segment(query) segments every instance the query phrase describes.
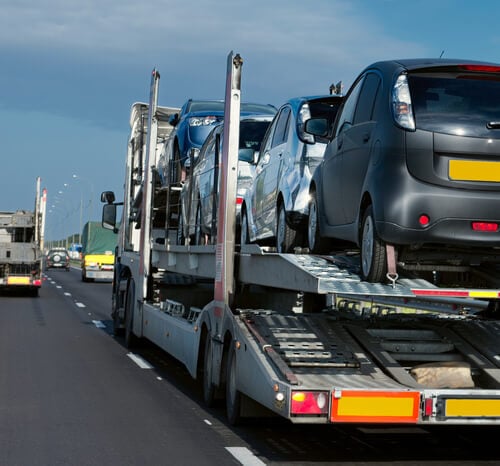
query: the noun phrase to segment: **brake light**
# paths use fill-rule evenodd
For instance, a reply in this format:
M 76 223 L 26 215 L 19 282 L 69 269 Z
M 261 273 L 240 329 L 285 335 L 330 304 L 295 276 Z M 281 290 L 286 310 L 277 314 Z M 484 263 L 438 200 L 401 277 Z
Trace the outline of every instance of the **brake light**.
M 309 415 L 313 414 L 318 415 L 328 415 L 328 392 L 317 391 L 293 391 L 291 398 L 291 414 L 296 414 Z
M 469 64 L 465 64 L 458 67 L 467 71 L 483 72 L 487 72 L 496 73 L 500 72 L 500 66 L 488 65 L 479 65 Z
M 415 123 L 413 115 L 412 105 L 408 82 L 406 74 L 402 74 L 397 78 L 392 91 L 392 101 L 393 115 L 396 123 L 403 128 L 409 130 L 415 130 Z
M 497 232 L 498 230 L 498 224 L 493 222 L 472 222 L 472 228 L 474 231 L 491 232 Z

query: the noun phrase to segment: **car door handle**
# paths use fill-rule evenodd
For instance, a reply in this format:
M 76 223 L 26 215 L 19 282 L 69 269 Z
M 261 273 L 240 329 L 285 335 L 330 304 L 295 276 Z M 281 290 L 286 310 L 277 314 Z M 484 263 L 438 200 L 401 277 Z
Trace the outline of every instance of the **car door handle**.
M 371 134 L 369 133 L 365 133 L 363 136 L 363 143 L 365 143 L 369 141 L 371 136 Z

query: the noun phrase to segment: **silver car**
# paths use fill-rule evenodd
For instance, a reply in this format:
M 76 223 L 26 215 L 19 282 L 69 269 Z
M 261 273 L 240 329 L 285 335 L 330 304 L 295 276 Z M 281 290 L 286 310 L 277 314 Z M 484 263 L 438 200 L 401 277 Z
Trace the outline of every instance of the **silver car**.
M 263 142 L 256 168 L 255 177 L 250 194 L 245 197 L 241 210 L 241 243 L 252 242 L 275 244 L 278 252 L 290 252 L 297 246 L 307 246 L 306 236 L 309 207 L 309 187 L 313 172 L 322 160 L 327 142 L 327 134 L 332 125 L 343 98 L 338 95 L 325 95 L 323 96 L 299 97 L 291 99 L 282 106 L 275 117 Z M 306 122 L 312 128 L 316 122 L 324 127 L 320 131 L 315 127 L 315 134 L 325 133 L 323 138 L 307 132 L 305 126 Z
M 223 122 L 211 131 L 199 152 L 193 151 L 193 159 L 190 163 L 192 168 L 181 190 L 179 223 L 177 233 L 177 244 L 185 244 L 187 238 L 190 244 L 209 244 L 216 236 L 216 220 L 218 185 L 218 171 L 219 159 L 222 149 Z M 263 138 L 273 117 L 268 115 L 255 115 L 247 117 L 242 117 L 240 121 L 240 136 L 238 160 L 237 203 L 237 226 L 239 223 L 239 217 L 241 202 L 252 182 L 255 170 L 255 160 Z

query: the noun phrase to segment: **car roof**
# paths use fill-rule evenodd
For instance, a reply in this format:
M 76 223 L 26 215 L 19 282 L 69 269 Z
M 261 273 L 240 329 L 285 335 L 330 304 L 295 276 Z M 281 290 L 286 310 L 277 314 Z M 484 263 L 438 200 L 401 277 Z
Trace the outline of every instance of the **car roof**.
M 367 67 L 363 72 L 372 68 L 376 68 L 388 70 L 402 68 L 409 71 L 426 68 L 456 66 L 467 64 L 491 66 L 500 66 L 499 64 L 466 59 L 450 59 L 428 58 L 414 58 L 412 59 L 398 59 L 376 62 Z

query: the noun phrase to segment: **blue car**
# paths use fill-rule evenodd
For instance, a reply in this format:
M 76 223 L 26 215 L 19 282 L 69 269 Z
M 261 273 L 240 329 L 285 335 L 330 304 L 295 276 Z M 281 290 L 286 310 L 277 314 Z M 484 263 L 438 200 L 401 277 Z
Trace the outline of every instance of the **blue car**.
M 197 100 L 189 99 L 182 107 L 180 112 L 171 116 L 169 122 L 174 128 L 162 151 L 161 160 L 162 170 L 160 174 L 163 183 L 167 184 L 169 177 L 171 183 L 185 180 L 186 169 L 189 165 L 190 153 L 192 149 L 199 151 L 208 135 L 215 125 L 223 121 L 224 113 L 224 100 Z M 241 103 L 241 117 L 257 114 L 274 116 L 277 110 L 274 106 L 268 104 L 248 103 Z

